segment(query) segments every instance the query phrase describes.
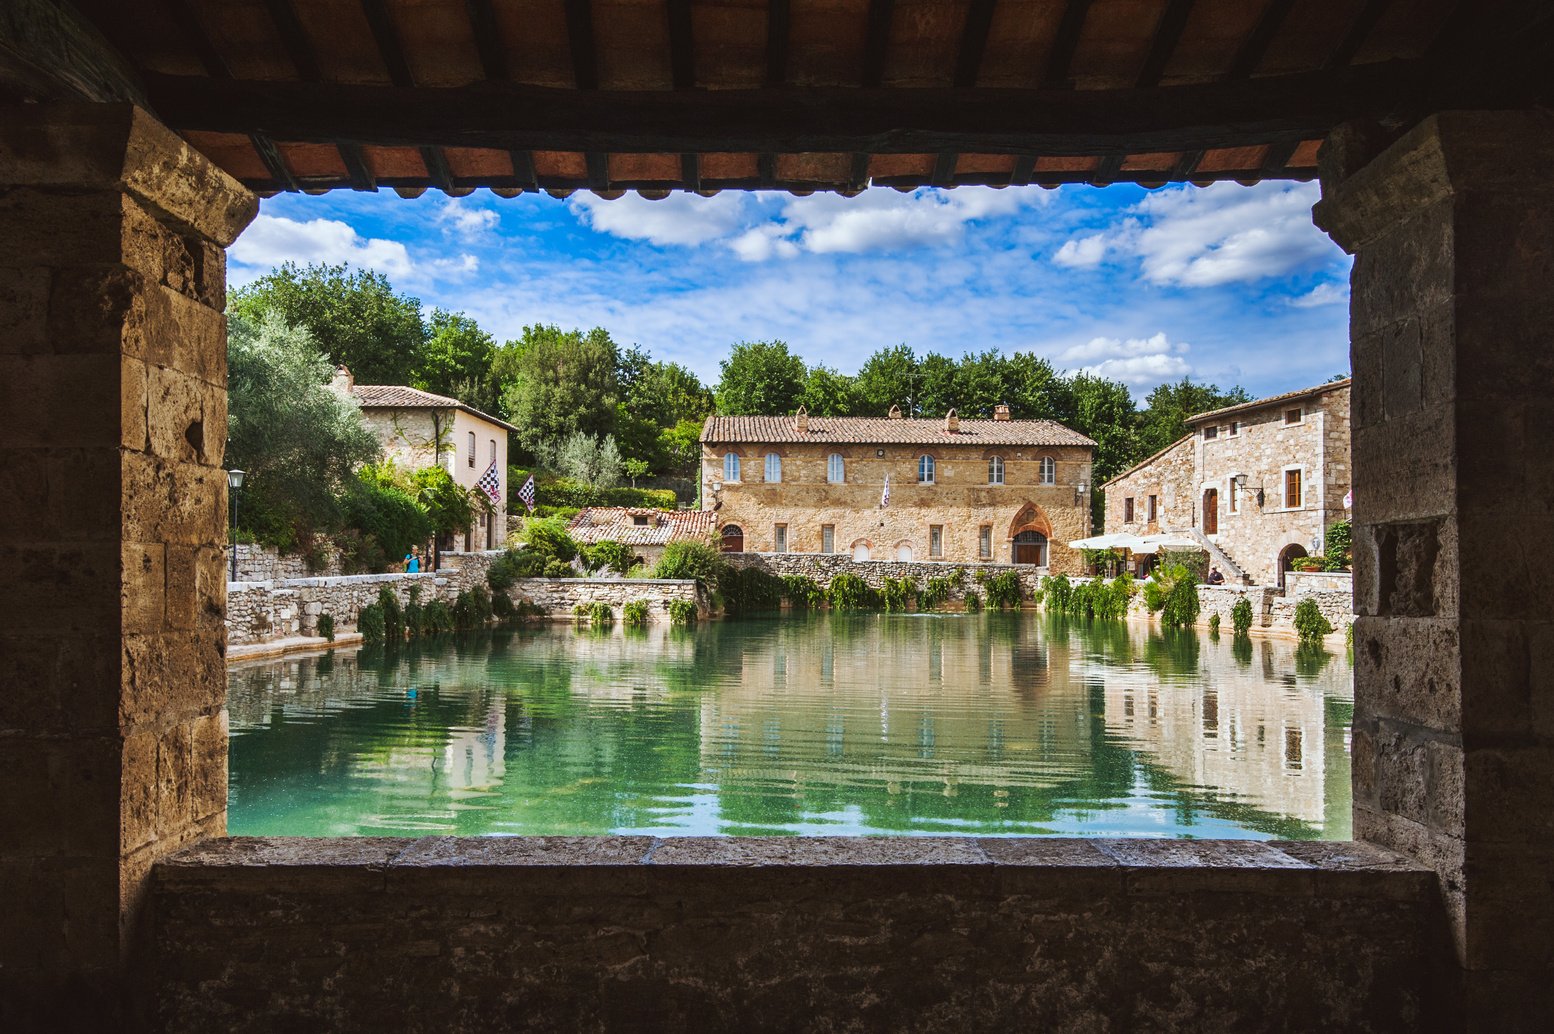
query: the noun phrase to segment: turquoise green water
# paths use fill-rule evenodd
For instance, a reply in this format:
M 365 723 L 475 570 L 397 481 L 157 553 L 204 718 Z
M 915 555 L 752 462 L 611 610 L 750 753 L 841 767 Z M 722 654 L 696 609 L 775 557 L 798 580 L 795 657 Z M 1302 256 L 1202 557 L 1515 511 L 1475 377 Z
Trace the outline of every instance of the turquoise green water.
M 974 834 L 1346 839 L 1350 833 L 1351 667 L 1346 657 L 1272 640 L 1243 641 L 1030 615 L 801 616 L 607 633 L 557 626 L 456 639 L 385 655 L 381 650 L 235 667 L 230 674 L 231 741 L 229 831 L 235 835 L 603 834 L 732 835 Z

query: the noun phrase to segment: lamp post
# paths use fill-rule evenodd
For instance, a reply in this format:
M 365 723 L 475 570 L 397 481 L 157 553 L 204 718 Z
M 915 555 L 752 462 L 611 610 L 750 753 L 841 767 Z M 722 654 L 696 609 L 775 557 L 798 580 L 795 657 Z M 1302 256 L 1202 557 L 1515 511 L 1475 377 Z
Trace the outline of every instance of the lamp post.
M 238 498 L 240 490 L 244 482 L 245 472 L 240 469 L 232 469 L 227 471 L 229 489 L 232 500 L 231 512 L 232 534 L 230 574 L 229 581 L 236 581 L 237 565 L 237 524 Z

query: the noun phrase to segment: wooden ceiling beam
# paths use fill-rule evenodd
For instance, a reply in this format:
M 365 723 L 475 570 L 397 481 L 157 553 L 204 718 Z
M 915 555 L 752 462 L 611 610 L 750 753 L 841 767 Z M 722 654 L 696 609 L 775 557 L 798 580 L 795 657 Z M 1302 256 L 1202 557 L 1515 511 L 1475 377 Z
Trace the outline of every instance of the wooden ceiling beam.
M 290 0 L 265 0 L 265 5 L 270 14 L 284 49 L 301 79 L 308 81 L 317 81 L 322 78 L 315 52 L 303 26 Z
M 767 26 L 766 69 L 765 84 L 770 87 L 782 85 L 786 82 L 791 25 L 790 0 L 769 0 Z
M 942 152 L 937 156 L 930 180 L 930 185 L 942 188 L 954 185 L 954 176 L 959 157 L 958 153 L 951 151 Z
M 1166 68 L 1179 43 L 1193 9 L 1194 0 L 1169 0 L 1157 25 L 1151 47 L 1136 83 L 1138 88 L 1150 88 L 1158 85 L 1162 79 Z
M 668 0 L 666 5 L 671 55 L 671 70 L 674 89 L 687 90 L 695 88 L 695 52 L 690 0 Z
M 474 41 L 480 58 L 484 75 L 489 80 L 503 81 L 510 78 L 506 54 L 497 20 L 490 0 L 465 0 L 466 7 Z
M 283 140 L 369 143 L 388 146 L 444 146 L 644 153 L 727 152 L 993 153 L 1106 154 L 1250 146 L 1295 135 L 1320 136 L 1337 124 L 1357 118 L 1396 119 L 1424 113 L 1431 71 L 1417 62 L 1386 62 L 1313 73 L 1256 78 L 1230 88 L 1216 83 L 1117 91 L 806 88 L 711 91 L 580 91 L 497 83 L 455 88 L 398 88 L 336 83 L 280 83 L 146 75 L 147 91 L 167 122 L 177 129 L 248 133 L 258 129 Z
M 1270 0 L 1252 31 L 1239 49 L 1224 78 L 1231 81 L 1237 81 L 1248 78 L 1257 70 L 1293 5 L 1293 0 Z
M 1337 68 L 1349 65 L 1389 6 L 1390 0 L 1368 0 L 1357 16 L 1341 42 L 1325 64 L 1326 68 Z
M 1042 79 L 1043 88 L 1055 90 L 1069 86 L 1069 71 L 1092 0 L 1068 0 L 1050 51 Z
M 0 4 L 0 84 L 27 98 L 38 100 L 68 99 L 98 102 L 132 102 L 150 110 L 152 105 L 133 66 L 98 29 L 72 6 L 53 0 L 6 0 Z
M 894 4 L 894 0 L 870 0 L 865 48 L 862 66 L 862 84 L 865 88 L 882 86 Z
M 396 87 L 407 88 L 414 86 L 414 80 L 385 0 L 360 0 L 379 53 L 391 81 Z
M 569 44 L 574 70 L 574 78 L 577 89 L 591 91 L 598 89 L 597 54 L 592 22 L 591 0 L 565 0 L 565 11 Z
M 971 0 L 963 28 L 954 77 L 954 85 L 958 87 L 971 87 L 976 85 L 990 30 L 996 0 Z

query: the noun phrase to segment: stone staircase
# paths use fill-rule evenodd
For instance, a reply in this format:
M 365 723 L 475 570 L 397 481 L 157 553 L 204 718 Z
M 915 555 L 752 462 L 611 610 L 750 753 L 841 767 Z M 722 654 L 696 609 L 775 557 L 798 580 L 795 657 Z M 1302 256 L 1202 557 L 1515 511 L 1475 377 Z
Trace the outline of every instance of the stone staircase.
M 1209 554 L 1211 567 L 1217 567 L 1225 577 L 1225 584 L 1242 585 L 1252 585 L 1251 580 L 1233 558 L 1198 529 L 1193 527 L 1189 533 Z

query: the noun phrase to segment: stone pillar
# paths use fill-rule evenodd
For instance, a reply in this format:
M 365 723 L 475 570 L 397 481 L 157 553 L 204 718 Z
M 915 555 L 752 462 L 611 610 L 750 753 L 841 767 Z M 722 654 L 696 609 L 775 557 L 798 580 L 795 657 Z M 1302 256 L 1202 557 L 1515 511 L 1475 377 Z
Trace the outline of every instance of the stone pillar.
M 256 213 L 255 197 L 143 112 L 126 105 L 50 104 L 0 107 L 0 492 L 0 566 L 9 576 L 0 603 L 0 911 L 0 1029 L 117 1029 L 149 867 L 156 858 L 198 838 L 224 834 L 226 790 L 224 604 L 226 381 L 224 248 Z
M 1554 560 L 1554 320 L 1554 123 L 1547 112 L 1452 112 L 1431 117 L 1361 166 L 1354 153 L 1364 134 L 1337 133 L 1324 153 L 1323 197 L 1315 221 L 1355 256 L 1352 285 L 1356 713 L 1353 737 L 1355 836 L 1408 854 L 1437 870 L 1461 973 L 1466 1027 L 1487 1030 L 1554 1029 L 1554 628 L 1547 601 Z

